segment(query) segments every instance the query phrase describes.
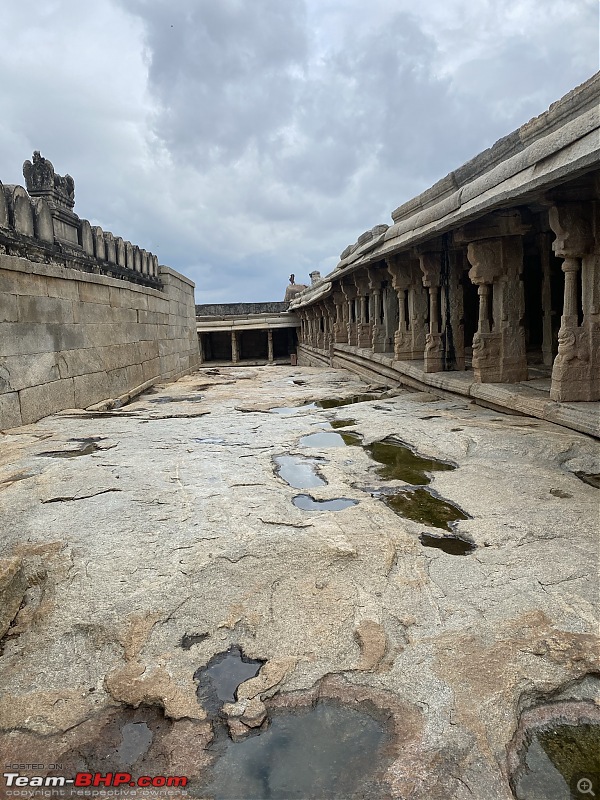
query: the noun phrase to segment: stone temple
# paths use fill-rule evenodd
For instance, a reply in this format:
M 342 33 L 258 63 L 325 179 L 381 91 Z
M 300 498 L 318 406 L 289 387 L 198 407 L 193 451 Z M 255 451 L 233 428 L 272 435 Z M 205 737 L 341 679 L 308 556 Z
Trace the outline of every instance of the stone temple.
M 37 151 L 23 166 L 24 186 L 0 185 L 0 750 L 4 765 L 0 798 L 56 790 L 71 798 L 88 789 L 101 798 L 121 788 L 144 800 L 163 791 L 173 798 L 317 798 L 385 800 L 551 800 L 600 795 L 598 488 L 600 481 L 600 72 L 524 125 L 391 213 L 391 224 L 372 225 L 344 250 L 334 271 L 298 282 L 293 273 L 281 302 L 196 304 L 193 283 L 145 249 L 76 215 L 74 182 Z

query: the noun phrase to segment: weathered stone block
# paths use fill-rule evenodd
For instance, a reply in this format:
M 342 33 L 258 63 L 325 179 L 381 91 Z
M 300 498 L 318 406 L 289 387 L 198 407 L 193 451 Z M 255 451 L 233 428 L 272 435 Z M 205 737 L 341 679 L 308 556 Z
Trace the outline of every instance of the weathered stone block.
M 79 296 L 81 301 L 85 303 L 93 303 L 110 304 L 110 291 L 113 287 L 105 285 L 88 282 L 79 282 Z
M 92 374 L 80 376 L 73 379 L 74 385 L 75 407 L 80 408 L 84 408 L 112 397 L 110 390 L 110 383 L 106 372 L 98 372 Z
M 21 409 L 22 424 L 28 424 L 36 421 L 57 411 L 75 407 L 73 379 L 64 379 L 42 385 L 21 390 L 19 394 Z
M 141 364 L 135 364 L 127 367 L 127 385 L 126 390 L 132 389 L 140 385 L 144 382 L 143 370 Z
M 57 354 L 52 352 L 29 355 L 10 356 L 4 359 L 0 368 L 0 386 L 2 382 L 3 371 L 11 389 L 15 391 L 49 382 L 56 381 L 62 377 L 59 373 L 57 362 Z
M 90 374 L 96 372 L 101 372 L 106 370 L 104 355 L 105 350 L 110 350 L 110 348 L 86 348 L 84 349 L 79 349 L 64 351 L 57 355 L 57 362 L 61 378 L 73 377 Z
M 18 315 L 17 296 L 12 294 L 2 293 L 0 296 L 0 323 L 5 322 L 18 322 Z
M 5 635 L 13 620 L 18 612 L 28 586 L 22 560 L 21 558 L 1 558 L 0 563 L 0 639 Z
M 0 292 L 19 295 L 28 295 L 41 296 L 48 295 L 46 277 L 18 270 L 6 269 L 1 268 L 3 259 L 10 261 L 10 257 L 0 255 Z
M 19 322 L 41 323 L 46 322 L 62 324 L 62 325 L 73 323 L 73 305 L 71 301 L 55 297 L 46 297 L 22 296 L 18 298 Z
M 133 387 L 128 384 L 128 368 L 123 368 L 112 370 L 107 373 L 109 382 L 110 390 L 109 397 L 117 397 L 123 394 Z
M 161 361 L 159 357 L 146 361 L 142 363 L 143 380 L 144 382 L 160 376 L 161 374 Z
M 46 277 L 46 292 L 49 297 L 55 297 L 77 302 L 79 302 L 79 294 L 78 281 L 73 279 L 70 280 L 50 277 Z
M 0 393 L 0 430 L 20 426 L 22 423 L 18 392 L 9 392 L 7 393 Z

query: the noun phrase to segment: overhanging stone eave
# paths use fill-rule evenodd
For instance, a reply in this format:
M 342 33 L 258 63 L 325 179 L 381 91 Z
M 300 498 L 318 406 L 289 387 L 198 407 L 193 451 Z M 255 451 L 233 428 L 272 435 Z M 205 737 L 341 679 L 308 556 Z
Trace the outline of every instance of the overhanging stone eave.
M 513 173 L 504 180 L 470 199 L 467 203 L 460 205 L 460 197 L 466 187 L 462 187 L 454 194 L 458 202 L 456 210 L 425 225 L 407 230 L 395 236 L 388 235 L 401 223 L 392 226 L 383 237 L 384 241 L 381 245 L 364 253 L 361 257 L 330 273 L 326 278 L 330 283 L 392 255 L 400 253 L 475 220 L 487 213 L 528 203 L 544 192 L 568 182 L 600 166 L 600 145 L 596 128 L 573 140 L 565 147 L 526 167 L 521 173 L 532 175 L 524 179 L 519 177 L 520 173 Z M 562 154 L 563 162 L 549 172 L 541 173 L 540 166 L 544 163 L 559 158 Z M 564 162 L 564 157 L 577 146 L 581 152 L 572 160 Z M 309 305 L 315 300 L 308 296 L 302 305 Z M 452 197 L 444 197 L 444 203 L 452 202 Z M 519 190 L 515 192 L 513 182 L 518 182 Z M 414 213 L 415 217 L 424 210 Z

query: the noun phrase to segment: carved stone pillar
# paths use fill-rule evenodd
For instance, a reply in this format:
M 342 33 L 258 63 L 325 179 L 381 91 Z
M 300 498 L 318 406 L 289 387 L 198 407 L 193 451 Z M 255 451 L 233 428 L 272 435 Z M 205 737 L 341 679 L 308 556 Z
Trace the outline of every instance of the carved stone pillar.
M 204 363 L 204 353 L 203 338 L 203 334 L 199 332 L 198 337 L 199 359 L 199 363 L 200 365 Z
M 332 297 L 329 297 L 324 300 L 325 318 L 325 328 L 324 349 L 329 350 L 332 355 L 334 340 L 334 326 L 337 314 L 337 310 Z
M 600 231 L 600 210 L 597 202 L 586 207 L 581 203 L 571 203 L 553 206 L 549 213 L 549 221 L 556 238 L 552 246 L 556 255 L 565 258 L 562 267 L 565 277 L 563 310 L 558 338 L 558 352 L 553 365 L 550 398 L 557 401 L 592 401 L 600 399 L 600 245 L 598 233 L 595 237 L 592 230 Z
M 414 259 L 401 260 L 395 256 L 386 260 L 388 271 L 392 278 L 392 285 L 397 295 L 399 318 L 398 328 L 394 336 L 394 359 L 399 360 L 418 360 L 424 358 L 425 339 L 427 332 L 426 322 L 428 301 L 423 286 L 418 261 Z
M 423 285 L 428 289 L 429 299 L 429 330 L 426 336 L 424 356 L 424 372 L 429 373 L 444 371 L 444 353 L 441 328 L 440 303 L 440 288 L 441 252 L 426 252 L 419 255 L 420 267 L 423 274 Z
M 238 333 L 232 330 L 231 335 L 231 340 L 232 362 L 236 364 L 239 360 Z
M 342 291 L 345 296 L 348 310 L 347 313 L 347 343 L 353 346 L 357 346 L 357 323 L 355 311 L 356 291 L 356 287 L 350 284 L 342 284 Z
M 553 316 L 551 286 L 551 266 L 550 262 L 551 244 L 551 234 L 545 232 L 538 235 L 537 239 L 539 251 L 541 255 L 542 277 L 541 304 L 542 302 L 542 356 L 544 365 L 549 366 L 553 365 Z
M 383 290 L 383 303 L 385 339 L 384 352 L 389 353 L 394 353 L 394 343 L 395 333 L 397 329 L 397 319 L 399 311 L 398 296 L 392 286 L 386 286 Z
M 273 331 L 270 329 L 268 329 L 267 332 L 268 357 L 268 362 L 272 364 L 274 360 L 273 339 Z
M 346 343 L 348 337 L 347 326 L 344 312 L 347 308 L 347 304 L 344 295 L 340 290 L 333 291 L 333 301 L 335 308 L 335 319 L 333 327 L 333 339 L 335 343 Z
M 523 324 L 524 310 L 524 293 L 521 275 L 523 268 L 523 254 L 522 239 L 520 234 L 472 242 L 468 245 L 467 256 L 470 265 L 469 276 L 472 282 L 478 286 L 479 302 L 478 328 L 473 340 L 473 368 L 475 380 L 479 382 L 515 383 L 527 379 L 525 335 Z
M 372 334 L 372 327 L 369 314 L 369 280 L 368 273 L 353 276 L 357 291 L 358 312 L 357 327 L 357 346 L 360 348 L 371 348 Z
M 385 352 L 386 344 L 386 331 L 383 323 L 382 298 L 383 270 L 375 268 L 368 268 L 371 303 L 370 315 L 371 327 L 371 345 L 373 352 Z

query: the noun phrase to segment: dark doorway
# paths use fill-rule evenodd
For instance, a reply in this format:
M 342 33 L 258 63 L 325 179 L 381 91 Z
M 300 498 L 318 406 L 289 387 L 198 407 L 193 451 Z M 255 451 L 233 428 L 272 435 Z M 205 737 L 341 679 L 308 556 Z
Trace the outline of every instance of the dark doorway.
M 239 351 L 241 360 L 268 360 L 268 343 L 266 330 L 247 330 L 239 333 Z
M 211 333 L 201 333 L 204 361 L 232 361 L 231 332 L 213 332 Z

